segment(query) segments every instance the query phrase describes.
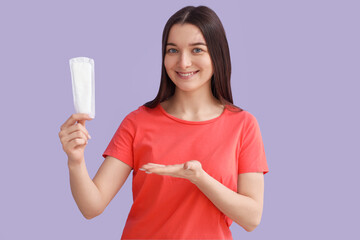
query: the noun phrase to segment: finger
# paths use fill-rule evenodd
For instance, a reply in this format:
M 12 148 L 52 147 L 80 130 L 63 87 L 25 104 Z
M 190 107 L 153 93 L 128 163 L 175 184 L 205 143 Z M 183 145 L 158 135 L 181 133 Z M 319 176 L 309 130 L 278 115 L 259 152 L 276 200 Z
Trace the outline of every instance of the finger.
M 159 174 L 174 174 L 182 170 L 182 165 L 170 165 L 166 166 L 149 167 L 143 168 L 147 171 Z
M 189 162 L 187 162 L 185 163 L 183 168 L 186 170 L 192 169 L 191 168 L 191 163 Z
M 78 113 L 76 114 L 72 114 L 60 128 L 61 130 L 75 124 L 78 121 L 85 120 L 83 121 L 88 120 L 92 120 L 88 114 Z
M 88 139 L 86 135 L 83 132 L 79 131 L 75 131 L 77 132 L 74 132 L 65 137 L 64 138 L 63 140 L 65 144 L 68 143 L 68 144 L 72 141 L 76 139 L 84 139 L 82 140 L 87 141 Z
M 140 167 L 139 169 L 143 171 L 145 171 L 155 168 L 162 168 L 166 167 L 165 165 L 155 164 L 148 164 L 150 163 L 146 164 Z
M 146 164 L 142 166 L 139 168 L 139 170 L 144 171 L 150 171 L 162 168 L 165 168 L 165 166 L 153 166 Z
M 155 166 L 143 165 L 143 166 L 139 168 L 139 170 L 144 171 L 151 171 L 155 169 L 165 168 L 165 166 L 163 167 L 159 166 Z
M 186 170 L 193 169 L 202 168 L 202 167 L 201 163 L 197 160 L 191 160 L 189 161 L 184 164 L 184 169 L 188 169 Z
M 71 128 L 74 130 L 72 131 L 81 131 L 89 138 L 87 139 L 91 139 L 91 137 L 89 133 L 85 127 L 84 125 L 80 124 L 75 124 L 77 125 L 73 125 Z
M 85 120 L 78 120 L 77 123 L 85 127 Z
M 157 164 L 151 163 L 149 163 L 144 165 L 138 170 L 147 171 L 152 171 L 150 172 L 156 171 L 157 173 L 160 171 L 164 173 L 174 173 L 182 169 L 184 164 L 168 165 Z
M 151 163 L 147 163 L 147 165 L 152 166 L 159 166 L 164 167 L 167 165 L 159 164 Z
M 84 127 L 85 127 L 85 124 L 86 120 L 80 120 L 76 122 L 78 122 L 78 123 Z
M 192 161 L 189 161 L 184 164 L 184 169 L 186 170 L 195 169 L 196 167 L 196 162 Z
M 88 139 L 91 139 L 91 137 L 86 128 L 80 124 L 75 124 L 77 125 L 74 125 L 66 129 L 62 130 L 59 134 L 60 138 L 63 136 L 65 136 L 65 137 L 74 133 L 75 132 L 82 132 L 86 135 Z
M 171 172 L 162 167 L 160 168 L 155 167 L 153 168 L 145 169 L 144 171 L 149 174 L 154 173 L 160 175 L 168 175 L 173 172 Z
M 76 138 L 72 140 L 69 143 L 69 148 L 71 149 L 75 149 L 80 146 L 86 145 L 88 143 L 87 140 L 86 140 L 82 138 Z

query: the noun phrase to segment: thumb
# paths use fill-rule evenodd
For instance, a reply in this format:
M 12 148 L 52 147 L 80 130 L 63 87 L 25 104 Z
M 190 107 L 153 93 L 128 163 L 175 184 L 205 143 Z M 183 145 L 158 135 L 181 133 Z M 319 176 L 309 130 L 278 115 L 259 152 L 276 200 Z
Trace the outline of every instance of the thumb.
M 85 124 L 86 120 L 80 120 L 77 122 L 85 127 Z
M 196 160 L 189 160 L 191 161 L 187 161 L 184 165 L 184 169 L 188 170 L 190 169 L 194 170 L 200 168 L 202 168 L 202 166 L 200 162 Z
M 184 165 L 184 169 L 187 170 L 192 169 L 193 168 L 192 164 L 193 165 L 191 161 L 187 161 Z
M 93 118 L 91 118 L 88 114 L 87 117 L 77 121 L 77 122 L 85 127 L 85 124 L 86 120 L 93 120 Z

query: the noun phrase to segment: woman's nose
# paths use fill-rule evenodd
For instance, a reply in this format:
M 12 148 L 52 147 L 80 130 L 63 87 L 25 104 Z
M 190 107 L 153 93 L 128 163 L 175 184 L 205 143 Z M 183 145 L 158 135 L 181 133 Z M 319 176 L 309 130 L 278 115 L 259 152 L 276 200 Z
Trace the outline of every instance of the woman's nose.
M 192 62 L 191 60 L 191 56 L 190 56 L 186 53 L 182 53 L 180 56 L 178 64 L 179 66 L 180 67 L 184 69 L 189 68 L 187 67 L 191 66 Z

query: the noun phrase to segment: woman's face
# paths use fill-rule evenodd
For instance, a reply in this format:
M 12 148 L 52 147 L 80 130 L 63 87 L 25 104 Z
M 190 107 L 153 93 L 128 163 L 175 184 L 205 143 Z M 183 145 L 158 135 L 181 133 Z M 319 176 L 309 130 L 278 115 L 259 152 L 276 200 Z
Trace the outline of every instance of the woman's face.
M 211 60 L 205 40 L 199 28 L 191 24 L 174 24 L 170 30 L 166 47 L 166 52 L 164 61 L 164 65 L 167 73 L 170 78 L 176 86 L 178 90 L 189 92 L 204 89 L 207 91 L 211 91 L 211 78 L 213 74 L 213 69 Z

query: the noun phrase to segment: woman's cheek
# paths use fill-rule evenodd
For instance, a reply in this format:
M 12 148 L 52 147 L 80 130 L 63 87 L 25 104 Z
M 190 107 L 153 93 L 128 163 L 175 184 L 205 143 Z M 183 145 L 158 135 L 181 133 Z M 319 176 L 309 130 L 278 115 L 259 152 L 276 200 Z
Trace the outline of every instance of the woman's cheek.
M 167 71 L 174 66 L 175 61 L 176 63 L 176 58 L 174 56 L 170 56 L 166 55 L 164 61 L 164 65 Z

